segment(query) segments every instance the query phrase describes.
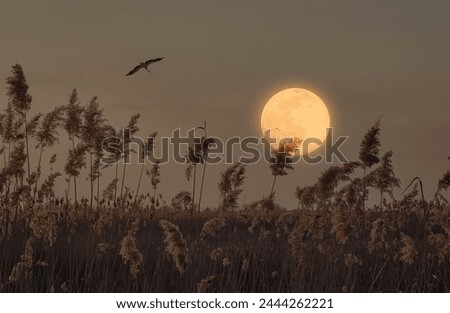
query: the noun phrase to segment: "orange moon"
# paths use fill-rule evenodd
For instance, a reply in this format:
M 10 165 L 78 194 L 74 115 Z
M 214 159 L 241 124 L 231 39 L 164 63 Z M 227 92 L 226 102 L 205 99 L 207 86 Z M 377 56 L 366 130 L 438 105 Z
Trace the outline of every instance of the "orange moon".
M 305 89 L 299 88 L 289 88 L 281 91 L 272 96 L 266 104 L 261 115 L 261 127 L 264 135 L 269 129 L 271 137 L 276 139 L 276 143 L 271 143 L 272 148 L 278 149 L 280 142 L 288 142 L 290 141 L 308 143 L 307 151 L 303 151 L 301 143 L 297 149 L 301 154 L 313 152 L 321 146 L 317 141 L 324 142 L 327 136 L 327 128 L 330 128 L 330 116 L 327 108 L 323 101 L 314 93 Z

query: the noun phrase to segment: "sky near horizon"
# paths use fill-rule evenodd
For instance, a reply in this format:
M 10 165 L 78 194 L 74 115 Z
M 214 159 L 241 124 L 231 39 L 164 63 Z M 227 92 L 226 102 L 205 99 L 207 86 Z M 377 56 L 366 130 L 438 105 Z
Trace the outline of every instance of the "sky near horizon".
M 335 136 L 350 136 L 341 149 L 350 160 L 357 160 L 361 139 L 378 117 L 382 115 L 381 152 L 394 151 L 394 169 L 404 188 L 415 175 L 423 178 L 426 195 L 431 196 L 435 191 L 438 179 L 450 168 L 450 144 L 450 29 L 448 19 L 449 1 L 258 1 L 254 0 L 234 1 L 215 0 L 173 1 L 110 1 L 1 1 L 0 9 L 0 110 L 7 104 L 5 80 L 14 64 L 22 64 L 33 98 L 31 113 L 48 112 L 57 105 L 66 104 L 72 88 L 76 87 L 83 105 L 93 96 L 97 96 L 107 118 L 117 128 L 126 125 L 131 115 L 140 113 L 141 137 L 157 130 L 160 136 L 168 136 L 177 128 L 184 130 L 201 125 L 207 120 L 209 134 L 225 139 L 234 136 L 261 136 L 260 117 L 264 105 L 274 93 L 289 87 L 300 87 L 316 92 L 328 107 Z M 287 207 L 296 207 L 294 187 L 310 185 L 330 164 L 296 164 L 294 170 L 277 181 L 276 201 Z M 262 162 L 248 167 L 248 177 L 241 200 L 248 202 L 259 199 L 270 192 L 272 178 L 268 165 Z M 161 168 L 161 192 L 168 202 L 178 191 L 191 189 L 184 176 L 184 165 L 168 164 Z M 211 165 L 207 172 L 204 204 L 215 207 L 219 200 L 217 186 L 219 174 L 227 165 Z M 164 57 L 163 61 L 151 66 L 151 76 L 142 71 L 125 78 L 126 73 L 139 62 L 156 57 Z M 133 189 L 139 167 L 132 167 L 127 182 Z M 63 140 L 55 152 L 65 153 L 68 148 Z

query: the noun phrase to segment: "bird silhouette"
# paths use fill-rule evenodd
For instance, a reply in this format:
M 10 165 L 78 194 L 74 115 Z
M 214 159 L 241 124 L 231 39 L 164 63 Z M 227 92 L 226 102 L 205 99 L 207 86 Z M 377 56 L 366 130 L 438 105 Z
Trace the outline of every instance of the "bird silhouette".
M 160 61 L 165 57 L 161 57 L 159 58 L 151 59 L 145 62 L 142 62 L 131 70 L 131 71 L 126 74 L 126 76 L 128 76 L 132 75 L 141 69 L 145 69 L 146 70 L 150 73 L 151 73 L 148 67 L 150 64 L 155 63 Z

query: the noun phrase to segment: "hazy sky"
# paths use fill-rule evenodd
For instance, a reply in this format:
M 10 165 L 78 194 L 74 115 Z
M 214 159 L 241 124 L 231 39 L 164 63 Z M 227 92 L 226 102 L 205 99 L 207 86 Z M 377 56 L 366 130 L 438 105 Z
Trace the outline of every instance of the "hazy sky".
M 322 98 L 329 108 L 335 134 L 351 136 L 342 149 L 349 159 L 357 159 L 362 136 L 378 117 L 382 115 L 382 152 L 393 149 L 395 171 L 404 188 L 415 175 L 423 178 L 427 196 L 435 191 L 437 181 L 450 166 L 450 148 L 448 135 L 450 131 L 450 24 L 448 20 L 449 1 L 260 1 L 213 1 L 68 1 L 2 1 L 0 5 L 0 70 L 1 82 L 0 108 L 4 108 L 7 101 L 5 80 L 15 62 L 23 66 L 33 98 L 32 112 L 47 112 L 57 105 L 66 104 L 71 89 L 76 86 L 83 104 L 96 94 L 108 118 L 115 127 L 125 126 L 132 114 L 141 113 L 139 134 L 144 135 L 156 130 L 164 137 L 178 127 L 185 129 L 200 125 L 207 119 L 209 134 L 221 137 L 261 135 L 259 121 L 264 103 L 276 92 L 287 87 L 301 87 L 312 90 Z M 329 164 L 312 165 L 298 164 L 292 172 L 278 181 L 276 197 L 278 202 L 287 206 L 296 206 L 294 195 L 295 186 L 310 185 Z M 245 186 L 245 200 L 249 202 L 269 193 L 272 177 L 266 163 L 248 167 L 248 180 Z M 161 168 L 161 191 L 168 201 L 178 191 L 191 189 L 181 165 L 166 165 Z M 218 200 L 217 180 L 225 165 L 215 165 L 208 168 L 205 204 L 215 206 Z M 130 77 L 124 76 L 137 62 L 161 56 L 166 58 L 152 67 L 152 76 L 142 71 Z M 134 188 L 137 178 L 137 167 L 133 167 L 127 182 Z M 58 151 L 67 151 L 63 142 Z

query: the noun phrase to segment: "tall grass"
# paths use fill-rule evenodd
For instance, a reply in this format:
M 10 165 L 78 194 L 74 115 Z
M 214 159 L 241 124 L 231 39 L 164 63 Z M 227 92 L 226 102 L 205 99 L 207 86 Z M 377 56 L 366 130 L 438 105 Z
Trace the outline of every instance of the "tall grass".
M 205 162 L 210 142 L 205 135 L 189 148 L 186 159 L 189 164 L 185 175 L 192 180 L 192 192 L 180 191 L 173 198 L 170 206 L 160 203 L 162 196 L 156 196 L 161 177 L 159 163 L 153 164 L 150 170 L 142 166 L 135 190 L 126 185 L 126 161 L 119 177 L 119 165 L 102 167 L 100 161 L 103 154 L 103 140 L 119 133 L 125 145 L 116 159 L 127 161 L 132 151 L 127 144 L 138 129 L 138 115 L 132 116 L 126 129 L 117 132 L 106 120 L 97 98 L 93 96 L 84 107 L 78 98 L 77 90 L 73 89 L 67 105 L 27 119 L 31 101 L 22 68 L 16 64 L 8 81 L 9 101 L 0 117 L 1 152 L 3 165 L 0 175 L 0 292 L 375 292 L 420 292 L 449 291 L 450 271 L 450 207 L 446 196 L 450 185 L 450 170 L 439 181 L 432 200 L 424 199 L 420 177 L 416 178 L 399 199 L 395 199 L 393 190 L 400 187 L 400 180 L 395 176 L 391 150 L 380 157 L 380 121 L 370 128 L 362 141 L 359 160 L 325 169 L 312 186 L 297 186 L 294 195 L 298 201 L 297 209 L 287 210 L 276 204 L 274 196 L 277 177 L 286 175 L 291 166 L 289 158 L 290 149 L 276 152 L 270 166 L 273 178 L 269 196 L 239 208 L 238 199 L 245 189 L 246 165 L 237 163 L 224 170 L 216 180 L 220 202 L 218 208 L 199 211 L 194 218 L 196 187 L 196 166 Z M 59 140 L 58 131 L 62 128 L 68 133 L 70 146 L 64 168 L 67 186 L 64 198 L 53 191 L 63 175 L 55 167 L 57 155 L 50 153 Z M 80 177 L 89 178 L 89 195 L 79 195 L 77 185 Z M 27 147 L 34 142 L 39 150 L 37 162 L 33 162 Z M 102 172 L 115 171 L 115 178 L 109 183 L 101 181 Z M 151 188 L 141 193 L 142 175 L 146 171 Z M 370 189 L 378 192 L 376 204 L 368 208 Z M 143 154 L 153 151 L 154 132 Z M 48 168 L 45 179 L 41 177 L 44 167 Z M 144 205 L 148 197 L 151 207 Z M 200 210 L 201 194 L 197 202 Z M 414 185 L 417 180 L 421 191 Z

